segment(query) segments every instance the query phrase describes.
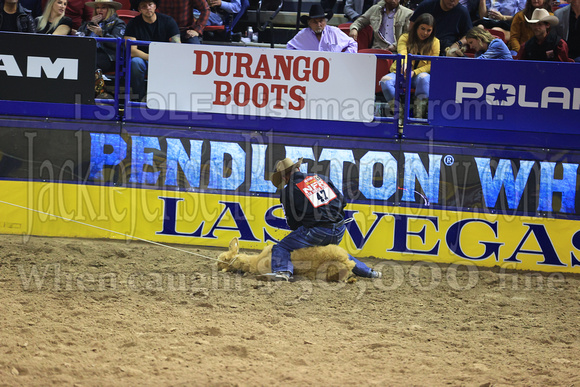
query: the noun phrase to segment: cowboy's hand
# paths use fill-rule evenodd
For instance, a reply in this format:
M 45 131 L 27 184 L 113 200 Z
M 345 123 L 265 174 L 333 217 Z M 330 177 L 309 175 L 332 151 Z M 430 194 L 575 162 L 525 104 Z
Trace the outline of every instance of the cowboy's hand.
M 221 0 L 210 0 L 209 3 L 210 7 L 217 7 L 221 6 L 222 2 Z
M 350 30 L 349 36 L 355 40 L 357 40 L 358 34 L 358 30 L 355 28 L 351 29 Z
M 193 30 L 187 30 L 186 32 L 188 37 L 195 37 L 199 36 L 199 33 L 197 31 Z
M 449 47 L 445 48 L 446 56 L 451 57 L 464 57 L 464 53 L 457 43 L 454 43 L 454 44 Z

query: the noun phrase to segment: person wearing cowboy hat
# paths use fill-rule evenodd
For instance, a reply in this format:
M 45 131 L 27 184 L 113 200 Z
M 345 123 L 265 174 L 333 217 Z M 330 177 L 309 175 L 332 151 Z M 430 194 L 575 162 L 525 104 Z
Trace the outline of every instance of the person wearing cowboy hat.
M 169 16 L 156 11 L 159 0 L 131 0 L 132 9 L 136 9 L 141 13 L 128 22 L 125 34 L 125 40 L 131 40 L 166 42 L 181 43 L 180 30 L 175 20 Z M 133 45 L 131 48 L 131 86 L 139 101 L 143 101 L 146 94 L 146 83 L 145 79 L 147 74 L 149 55 L 149 46 L 139 46 Z
M 122 8 L 122 4 L 116 1 L 110 0 L 96 0 L 85 3 L 86 5 L 94 10 L 94 14 L 90 21 L 83 23 L 79 29 L 79 34 L 89 37 L 123 38 L 126 26 L 123 20 L 118 17 L 116 11 Z M 97 68 L 105 72 L 113 71 L 115 69 L 116 51 L 116 44 L 108 42 L 97 42 L 97 54 L 96 56 Z
M 288 225 L 292 231 L 277 244 L 272 249 L 271 273 L 264 275 L 266 279 L 282 281 L 288 281 L 292 279 L 293 271 L 293 265 L 291 261 L 291 252 L 297 249 L 315 246 L 323 246 L 331 244 L 339 244 L 345 232 L 345 216 L 344 209 L 346 202 L 343 195 L 326 176 L 310 173 L 304 173 L 300 169 L 303 159 L 294 162 L 288 157 L 276 163 L 275 172 L 269 177 L 272 184 L 280 189 L 280 200 L 282 204 Z M 350 259 L 356 263 L 352 273 L 359 276 L 370 278 L 381 278 L 382 274 L 369 268 L 366 264 L 349 255 Z
M 533 11 L 531 19 L 526 18 L 532 29 L 534 36 L 521 47 L 516 59 L 547 61 L 574 62 L 568 56 L 568 47 L 565 41 L 559 37 L 551 27 L 556 26 L 559 22 L 557 17 L 549 14 L 547 10 L 542 8 L 538 8 Z
M 307 27 L 296 34 L 287 44 L 287 49 L 335 52 L 341 52 L 356 53 L 358 50 L 358 46 L 355 40 L 343 33 L 339 28 L 327 25 L 327 21 L 331 19 L 333 15 L 332 11 L 325 12 L 320 4 L 313 4 L 310 9 L 309 15 L 302 15 L 300 18 L 301 22 Z

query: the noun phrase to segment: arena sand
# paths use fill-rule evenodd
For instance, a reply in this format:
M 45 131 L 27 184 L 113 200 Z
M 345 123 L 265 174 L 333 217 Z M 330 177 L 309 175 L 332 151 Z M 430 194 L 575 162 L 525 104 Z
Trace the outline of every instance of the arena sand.
M 77 386 L 193 385 L 198 386 L 318 385 L 322 386 L 363 385 L 569 386 L 580 385 L 580 361 L 579 319 L 580 279 L 577 275 L 545 274 L 505 271 L 498 268 L 470 270 L 465 267 L 365 259 L 369 264 L 382 267 L 386 277 L 381 281 L 362 279 L 350 284 L 331 284 L 302 281 L 291 283 L 264 283 L 251 276 L 216 272 L 215 262 L 189 254 L 139 242 L 44 238 L 0 235 L 0 386 L 72 385 Z M 191 252 L 215 258 L 222 250 L 185 246 Z

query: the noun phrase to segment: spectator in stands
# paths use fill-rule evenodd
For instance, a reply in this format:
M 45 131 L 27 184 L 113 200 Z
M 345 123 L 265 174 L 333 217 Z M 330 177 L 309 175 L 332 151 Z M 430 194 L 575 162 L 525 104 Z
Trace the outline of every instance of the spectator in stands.
M 180 30 L 182 43 L 199 44 L 204 28 L 207 24 L 210 13 L 210 9 L 206 0 L 174 0 L 161 2 L 159 6 L 159 11 L 173 18 L 177 23 Z M 194 19 L 194 10 L 198 16 Z
M 408 33 L 401 35 L 398 44 L 399 54 L 407 56 L 407 54 L 418 55 L 439 56 L 440 50 L 440 42 L 436 37 L 435 30 L 435 19 L 430 13 L 423 13 L 418 17 Z M 417 119 L 426 117 L 430 83 L 430 74 L 431 62 L 425 60 L 413 61 L 413 65 L 411 85 L 415 90 L 415 104 L 414 115 Z M 394 107 L 396 72 L 396 63 L 393 63 L 390 70 L 391 72 L 383 77 L 380 81 L 384 96 L 388 102 L 392 113 Z M 407 71 L 407 62 L 405 57 L 402 62 L 403 73 L 406 77 Z
M 156 13 L 157 4 L 159 0 L 133 0 L 132 7 L 141 13 L 128 23 L 125 33 L 125 39 L 132 40 L 167 42 L 181 43 L 179 28 L 176 22 L 171 17 L 161 13 Z M 133 92 L 137 94 L 139 101 L 144 99 L 146 92 L 146 86 L 145 79 L 147 72 L 149 56 L 148 51 L 148 46 L 134 46 L 131 46 L 131 84 Z
M 515 15 L 524 9 L 526 0 L 485 0 L 484 7 L 480 13 L 483 18 L 472 23 L 477 26 L 480 26 L 486 29 L 496 29 L 503 32 L 508 42 L 509 40 L 512 21 Z
M 90 0 L 68 0 L 66 12 L 66 16 L 70 17 L 72 21 L 72 34 L 76 33 L 81 24 L 86 21 L 90 21 L 93 15 L 93 10 L 85 4 Z
M 516 59 L 547 61 L 574 62 L 568 56 L 568 47 L 565 41 L 556 34 L 555 30 L 550 29 L 553 26 L 557 26 L 559 21 L 557 17 L 549 14 L 547 10 L 540 8 L 533 11 L 531 19 L 526 18 L 526 21 L 531 24 L 534 36 L 521 47 Z
M 510 38 L 508 42 L 508 46 L 513 53 L 519 52 L 521 45 L 531 39 L 534 35 L 530 25 L 526 22 L 526 18 L 531 18 L 534 10 L 539 8 L 547 10 L 551 15 L 551 9 L 550 0 L 527 0 L 524 9 L 515 15 L 512 21 L 510 32 Z
M 34 33 L 36 30 L 34 21 L 29 10 L 24 8 L 17 0 L 7 0 L 3 1 L 0 1 L 0 31 L 25 32 Z
M 458 0 L 426 0 L 419 5 L 410 19 L 411 23 L 409 27 L 411 29 L 412 25 L 419 16 L 424 13 L 430 13 L 435 19 L 436 28 L 435 33 L 440 42 L 441 47 L 441 51 L 440 55 L 445 55 L 447 48 L 452 46 L 456 42 L 458 43 L 454 50 L 461 46 L 461 39 L 472 27 L 471 19 L 466 8 L 458 5 Z
M 464 6 L 468 11 L 472 23 L 477 20 L 481 19 L 485 13 L 485 0 L 459 0 L 459 5 Z
M 72 21 L 69 17 L 65 16 L 65 13 L 67 5 L 67 0 L 49 0 L 42 15 L 35 20 L 37 33 L 43 34 L 62 35 L 67 35 L 71 32 L 72 26 Z
M 241 11 L 241 0 L 209 0 L 208 3 L 211 8 L 211 12 L 208 19 L 207 25 L 223 25 L 225 21 L 232 17 L 236 14 Z
M 356 53 L 358 47 L 356 41 L 342 32 L 339 28 L 327 25 L 327 21 L 331 19 L 333 15 L 331 11 L 325 14 L 321 5 L 317 4 L 313 4 L 310 9 L 308 17 L 304 14 L 300 19 L 303 24 L 308 26 L 295 35 L 287 44 L 287 49 L 338 52 L 343 52 Z
M 377 0 L 346 0 L 344 6 L 344 14 L 351 22 L 356 20 L 369 9 L 374 5 L 377 4 Z
M 486 59 L 505 59 L 512 60 L 513 58 L 509 49 L 502 39 L 496 37 L 484 29 L 478 27 L 474 27 L 468 32 L 465 37 L 468 46 L 476 52 L 475 58 Z
M 350 35 L 355 41 L 358 36 L 358 31 L 370 25 L 373 30 L 374 36 L 372 48 L 376 48 L 388 50 L 394 53 L 397 52 L 397 43 L 401 35 L 408 32 L 409 20 L 413 12 L 409 9 L 399 4 L 399 0 L 382 0 L 373 6 L 353 23 L 350 28 Z
M 556 10 L 555 15 L 559 19 L 559 23 L 556 29 L 557 35 L 561 37 L 566 41 L 569 51 L 569 57 L 575 60 L 575 62 L 580 62 L 580 0 L 570 0 L 570 5 Z
M 87 2 L 87 6 L 94 8 L 94 15 L 91 21 L 83 23 L 79 29 L 80 33 L 85 36 L 92 37 L 123 38 L 126 27 L 125 22 L 118 17 L 116 11 L 122 8 L 122 4 L 112 0 L 94 0 L 96 1 Z M 105 42 L 97 42 L 97 49 L 96 56 L 97 68 L 105 72 L 113 71 L 115 69 L 116 49 L 116 44 Z
M 19 0 L 20 4 L 25 8 L 31 11 L 32 17 L 36 18 L 42 15 L 42 1 L 40 0 Z

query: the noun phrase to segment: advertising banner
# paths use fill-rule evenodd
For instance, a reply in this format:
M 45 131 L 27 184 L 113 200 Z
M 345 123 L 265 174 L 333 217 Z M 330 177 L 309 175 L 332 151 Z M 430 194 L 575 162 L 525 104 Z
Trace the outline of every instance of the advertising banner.
M 286 157 L 296 160 L 303 157 L 302 170 L 328 176 L 350 202 L 433 208 L 457 211 L 465 210 L 497 214 L 562 217 L 576 219 L 580 215 L 579 172 L 580 154 L 568 151 L 536 152 L 487 147 L 469 148 L 458 146 L 399 143 L 386 140 L 347 139 L 321 142 L 316 136 L 270 136 L 266 134 L 248 135 L 234 131 L 169 131 L 167 127 L 160 131 L 163 135 L 136 133 L 137 127 L 125 126 L 125 133 L 111 132 L 109 126 L 94 126 L 95 131 L 75 131 L 10 127 L 4 127 L 0 133 L 0 178 L 138 187 L 142 188 L 241 195 L 276 196 L 276 189 L 268 179 L 277 161 Z
M 432 61 L 430 97 L 430 109 L 433 113 L 432 125 L 500 129 L 527 132 L 575 133 L 580 112 L 580 77 L 577 76 L 578 66 L 574 63 L 491 60 L 481 60 L 449 58 L 440 58 Z
M 122 134 L 96 126 L 90 130 L 55 130 L 15 126 L 0 131 L 0 185 L 2 189 L 0 232 L 81 237 L 125 238 L 129 235 L 161 242 L 225 246 L 234 237 L 239 237 L 244 248 L 260 248 L 283 237 L 288 231 L 276 189 L 268 179 L 277 160 L 305 158 L 301 170 L 328 176 L 347 198 L 346 216 L 355 220 L 347 224 L 348 235 L 342 245 L 354 255 L 393 259 L 467 263 L 486 266 L 509 264 L 518 269 L 579 272 L 580 242 L 578 171 L 580 155 L 570 152 L 526 152 L 494 148 L 471 148 L 440 145 L 357 139 L 322 141 L 316 136 L 273 137 L 257 134 L 250 136 L 240 132 L 182 131 L 160 126 L 157 136 L 150 127 L 147 134 L 137 133 L 138 127 L 125 126 Z
M 376 56 L 367 54 L 356 54 L 217 46 L 194 46 L 152 42 L 150 49 L 147 106 L 152 109 L 202 112 L 284 118 L 296 118 L 347 121 L 372 122 L 374 113 Z
M 135 238 L 160 242 L 225 247 L 233 237 L 239 238 L 243 248 L 262 249 L 267 243 L 275 243 L 289 232 L 281 206 L 275 198 L 212 194 L 120 187 L 34 182 L 10 181 L 2 180 L 0 184 L 3 195 L 0 201 L 0 211 L 3 220 L 0 224 L 0 233 L 35 235 L 118 239 L 130 241 Z M 347 223 L 347 232 L 341 245 L 354 256 L 363 257 L 370 256 L 395 260 L 415 260 L 483 266 L 502 266 L 517 269 L 580 273 L 580 229 L 577 221 L 460 212 L 351 203 L 346 208 L 347 217 L 355 220 Z
M 40 102 L 75 104 L 94 104 L 94 96 L 96 41 L 91 38 L 79 38 L 62 36 L 0 32 L 0 100 Z

